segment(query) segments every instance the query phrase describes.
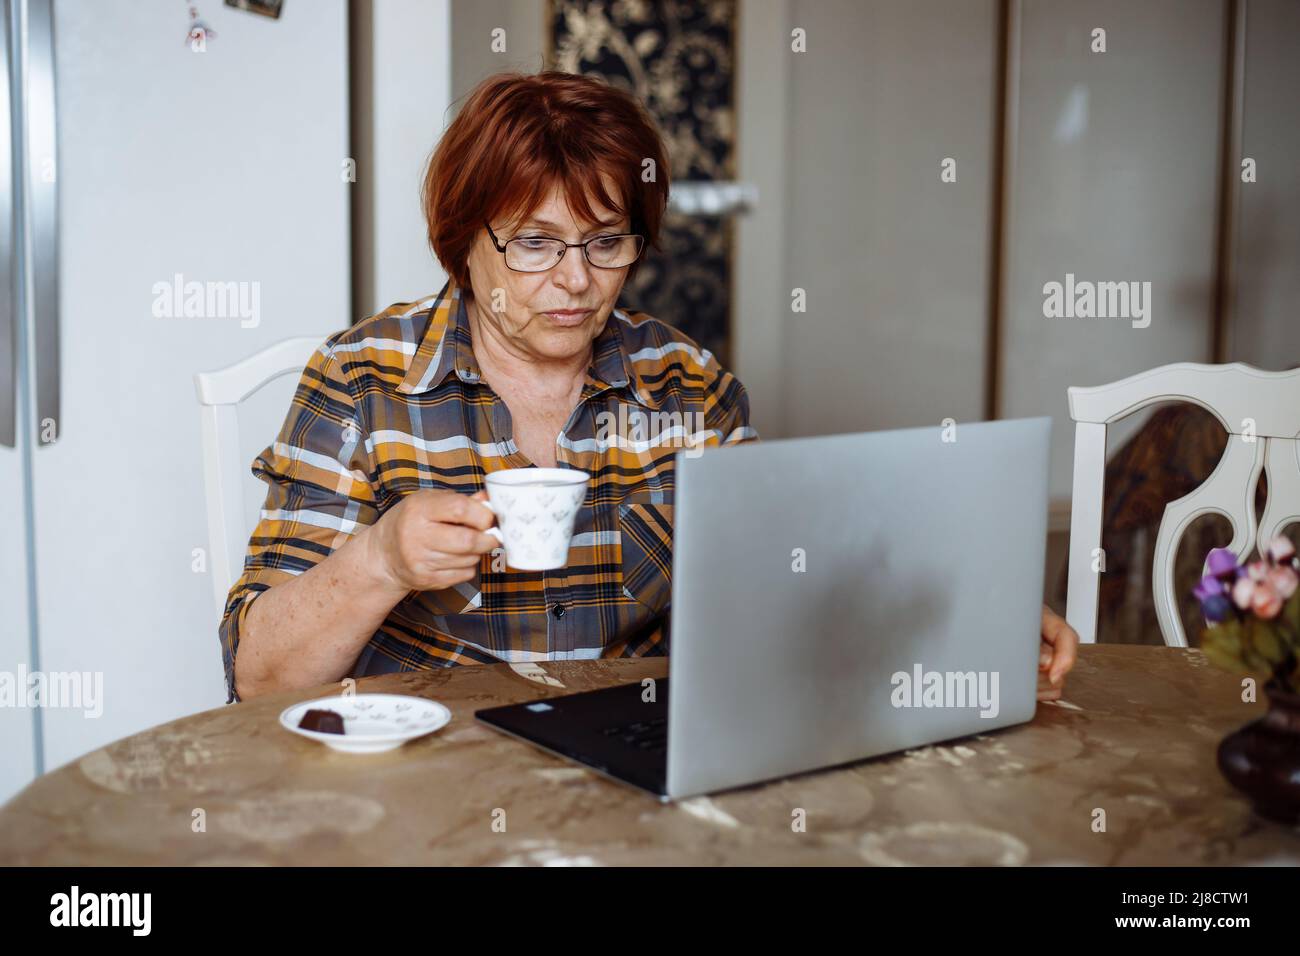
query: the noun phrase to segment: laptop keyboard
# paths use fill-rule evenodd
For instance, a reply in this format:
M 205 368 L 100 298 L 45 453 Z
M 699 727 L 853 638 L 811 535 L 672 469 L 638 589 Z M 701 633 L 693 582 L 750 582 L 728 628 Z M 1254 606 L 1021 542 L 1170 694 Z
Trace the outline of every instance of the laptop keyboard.
M 656 699 L 645 701 L 640 681 L 527 702 L 476 710 L 476 719 L 505 733 L 518 737 L 557 755 L 584 764 L 609 777 L 627 783 L 662 797 L 667 793 L 669 677 L 658 680 Z
M 601 730 L 602 735 L 609 737 L 618 737 L 629 746 L 652 753 L 665 753 L 667 738 L 666 716 L 653 719 L 607 726 Z

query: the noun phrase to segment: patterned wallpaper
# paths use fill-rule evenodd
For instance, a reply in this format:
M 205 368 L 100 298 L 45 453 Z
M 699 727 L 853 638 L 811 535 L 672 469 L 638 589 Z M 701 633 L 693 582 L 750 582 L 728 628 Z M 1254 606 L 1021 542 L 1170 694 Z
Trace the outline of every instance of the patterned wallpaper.
M 688 2 L 675 0 L 550 0 L 548 68 L 601 77 L 637 95 L 657 122 L 667 144 L 674 180 L 734 180 L 734 62 L 735 0 Z M 732 227 L 730 217 L 687 216 L 668 211 L 661 235 L 662 252 L 648 250 L 639 274 L 625 287 L 620 303 L 677 326 L 729 365 Z

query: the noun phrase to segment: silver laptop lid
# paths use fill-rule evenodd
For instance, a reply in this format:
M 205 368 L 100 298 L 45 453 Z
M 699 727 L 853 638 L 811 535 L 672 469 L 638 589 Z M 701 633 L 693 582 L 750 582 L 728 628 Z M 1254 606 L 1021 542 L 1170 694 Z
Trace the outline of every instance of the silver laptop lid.
M 1045 555 L 1050 418 L 1039 418 L 760 442 L 677 456 L 670 656 L 667 790 L 672 798 L 710 792 L 1023 722 L 1034 716 Z

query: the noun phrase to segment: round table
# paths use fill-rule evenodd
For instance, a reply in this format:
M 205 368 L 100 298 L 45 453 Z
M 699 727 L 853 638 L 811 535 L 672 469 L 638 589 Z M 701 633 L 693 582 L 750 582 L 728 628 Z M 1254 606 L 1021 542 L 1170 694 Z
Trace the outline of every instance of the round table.
M 1034 720 L 1018 727 L 668 805 L 480 725 L 472 717 L 482 707 L 667 675 L 667 659 L 567 661 L 417 671 L 359 680 L 356 690 L 418 695 L 443 701 L 454 715 L 447 727 L 386 754 L 362 756 L 337 753 L 279 727 L 278 713 L 291 702 L 339 693 L 341 684 L 278 694 L 189 716 L 109 745 L 40 777 L 0 809 L 0 862 L 7 864 L 176 865 L 488 864 L 1096 864 L 1157 865 L 1300 862 L 1300 830 L 1261 821 L 1215 769 L 1215 748 L 1224 734 L 1263 713 L 1263 703 L 1242 703 L 1239 678 L 1211 667 L 1199 651 L 1158 647 L 1085 645 L 1061 702 L 1040 704 Z

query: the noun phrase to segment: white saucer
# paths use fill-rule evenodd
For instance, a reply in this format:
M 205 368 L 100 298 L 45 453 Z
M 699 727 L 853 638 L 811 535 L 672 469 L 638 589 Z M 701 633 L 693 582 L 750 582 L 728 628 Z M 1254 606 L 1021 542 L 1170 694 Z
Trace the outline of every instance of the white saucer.
M 363 693 L 349 696 L 333 696 L 294 704 L 282 711 L 279 719 L 282 726 L 294 733 L 325 744 L 335 750 L 350 753 L 377 753 L 395 749 L 407 741 L 426 735 L 443 727 L 451 720 L 451 710 L 438 702 L 406 695 Z M 330 710 L 341 715 L 344 723 L 344 735 L 302 729 L 298 725 L 307 711 L 313 709 Z

